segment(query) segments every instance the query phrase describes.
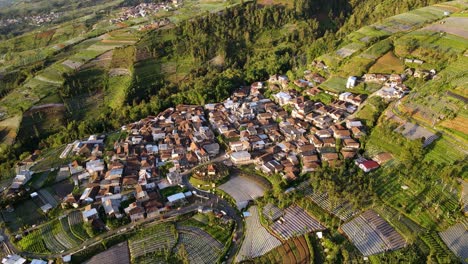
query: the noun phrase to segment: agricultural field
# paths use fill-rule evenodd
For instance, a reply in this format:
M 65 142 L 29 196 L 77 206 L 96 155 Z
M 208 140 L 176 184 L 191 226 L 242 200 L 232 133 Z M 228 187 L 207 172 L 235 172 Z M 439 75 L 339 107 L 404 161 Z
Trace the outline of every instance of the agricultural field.
M 259 184 L 248 177 L 242 176 L 235 176 L 230 178 L 230 180 L 223 184 L 219 186 L 219 188 L 229 194 L 233 198 L 234 198 L 239 209 L 245 208 L 250 200 L 254 200 L 259 197 L 263 196 L 265 188 Z
M 261 256 L 267 253 L 277 247 L 281 245 L 281 242 L 267 231 L 260 223 L 258 210 L 256 206 L 251 206 L 248 211 L 250 215 L 246 220 L 246 231 L 244 240 L 236 258 L 237 261 L 240 262 L 244 260 L 253 258 Z
M 330 78 L 325 82 L 320 85 L 320 87 L 327 91 L 338 93 L 344 92 L 346 89 L 346 82 L 347 82 L 346 78 L 337 76 L 334 76 Z
M 388 251 L 391 251 L 402 248 L 406 246 L 406 242 L 400 234 L 382 218 L 372 210 L 368 210 L 349 222 L 341 226 L 341 228 L 346 235 L 364 256 L 368 256 Z
M 222 244 L 207 233 L 200 229 L 195 227 L 183 226 L 178 226 L 177 229 L 179 233 L 179 239 L 177 245 L 174 249 L 176 253 L 180 251 L 182 246 L 182 244 L 188 255 L 188 259 L 190 263 L 204 263 L 208 264 L 217 262 L 222 252 L 224 245 Z
M 468 244 L 468 222 L 465 220 L 453 226 L 444 231 L 439 233 L 440 236 L 449 249 L 462 260 L 466 261 L 468 258 L 468 250 L 466 247 Z
M 460 217 L 458 212 L 460 208 L 455 194 L 451 192 L 449 188 L 438 184 L 432 184 L 420 183 L 410 180 L 404 178 L 396 177 L 389 178 L 381 176 L 377 176 L 376 181 L 377 185 L 376 192 L 380 199 L 390 206 L 398 210 L 422 227 L 430 229 L 438 226 L 441 228 L 450 226 L 456 219 Z M 408 186 L 406 190 L 401 186 Z
M 73 226 L 70 226 L 69 216 L 64 216 L 57 220 L 54 220 L 38 228 L 31 231 L 18 242 L 18 246 L 24 250 L 36 253 L 44 253 L 44 246 L 46 251 L 46 252 L 57 253 L 78 246 L 82 243 L 83 239 L 74 235 Z
M 98 254 L 92 257 L 92 258 L 85 262 L 85 264 L 101 264 L 105 263 L 126 264 L 130 264 L 130 257 L 128 245 L 128 242 L 122 242 L 110 248 L 105 251 Z
M 283 219 L 277 221 L 269 227 L 280 237 L 285 240 L 289 239 L 295 236 L 298 236 L 306 234 L 310 232 L 322 231 L 325 230 L 325 227 L 319 223 L 316 219 L 312 217 L 300 207 L 296 205 L 294 205 L 285 209 Z
M 130 255 L 132 259 L 135 259 L 145 255 L 150 254 L 157 252 L 162 253 L 171 251 L 175 245 L 177 241 L 177 231 L 173 224 L 167 223 L 158 225 L 154 225 L 146 228 L 140 232 L 130 238 L 128 242 L 128 246 L 130 250 Z
M 281 245 L 275 248 L 266 254 L 260 257 L 252 259 L 251 262 L 256 263 L 277 263 L 298 264 L 302 264 L 315 263 L 312 258 L 313 254 L 311 254 L 307 244 L 306 238 L 303 236 L 299 236 L 286 241 Z

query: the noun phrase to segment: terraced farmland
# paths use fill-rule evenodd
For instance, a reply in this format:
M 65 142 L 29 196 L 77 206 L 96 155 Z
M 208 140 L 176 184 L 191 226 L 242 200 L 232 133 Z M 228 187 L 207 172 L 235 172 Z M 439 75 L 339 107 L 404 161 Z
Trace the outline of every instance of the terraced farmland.
M 253 259 L 253 263 L 273 263 L 296 264 L 303 264 L 314 263 L 309 250 L 306 240 L 304 236 L 301 236 L 285 241 L 282 245 L 275 248 L 268 253 L 258 258 Z
M 325 227 L 312 217 L 299 206 L 294 205 L 287 208 L 283 217 L 281 217 L 285 220 L 279 220 L 272 224 L 271 229 L 282 238 L 286 240 L 293 237 L 305 234 L 311 232 L 320 231 L 325 229 Z
M 48 252 L 57 253 L 80 245 L 87 236 L 82 238 L 82 237 L 76 235 L 73 231 L 73 226 L 70 227 L 68 217 L 68 215 L 57 220 L 55 220 L 47 224 L 42 227 L 31 232 L 20 241 L 18 243 L 20 247 L 27 251 L 39 253 Z
M 174 249 L 174 252 L 178 252 L 179 249 L 183 244 L 187 252 L 190 263 L 199 264 L 207 263 L 206 264 L 216 263 L 222 252 L 224 245 L 219 242 L 212 237 L 207 233 L 199 228 L 186 226 L 181 226 L 177 228 L 179 232 L 179 241 L 177 245 Z
M 171 250 L 175 245 L 177 240 L 175 227 L 172 224 L 166 223 L 165 224 L 157 225 L 147 228 L 142 232 L 136 235 L 129 240 L 129 246 L 131 258 L 134 259 L 147 254 L 155 252 L 161 252 Z
M 468 225 L 468 221 L 464 221 L 453 226 L 444 231 L 439 233 L 440 236 L 444 242 L 452 252 L 456 255 L 461 258 L 464 263 L 468 263 L 468 229 L 467 231 Z
M 269 233 L 261 224 L 259 220 L 258 210 L 256 206 L 251 206 L 248 211 L 250 212 L 251 216 L 246 218 L 246 226 L 245 237 L 239 252 L 236 258 L 238 262 L 249 259 L 261 256 L 267 253 L 276 247 L 280 246 L 281 242 L 276 238 Z
M 402 248 L 406 246 L 406 242 L 400 234 L 382 218 L 372 210 L 369 210 L 347 223 L 341 226 L 342 230 L 351 241 L 364 256 L 368 256 Z

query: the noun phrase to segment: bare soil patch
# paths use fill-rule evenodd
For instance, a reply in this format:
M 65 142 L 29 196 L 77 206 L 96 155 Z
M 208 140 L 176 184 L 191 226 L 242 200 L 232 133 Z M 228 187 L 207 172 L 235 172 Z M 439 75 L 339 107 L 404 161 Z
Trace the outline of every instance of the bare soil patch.
M 468 25 L 468 17 L 450 17 L 443 20 L 439 23 L 435 23 L 428 26 L 423 29 L 428 30 L 429 30 L 437 32 L 444 32 L 458 36 L 468 39 L 468 27 L 462 25 Z
M 402 73 L 404 70 L 404 64 L 399 58 L 394 55 L 393 51 L 389 51 L 384 55 L 377 60 L 371 67 L 369 70 L 370 73 Z

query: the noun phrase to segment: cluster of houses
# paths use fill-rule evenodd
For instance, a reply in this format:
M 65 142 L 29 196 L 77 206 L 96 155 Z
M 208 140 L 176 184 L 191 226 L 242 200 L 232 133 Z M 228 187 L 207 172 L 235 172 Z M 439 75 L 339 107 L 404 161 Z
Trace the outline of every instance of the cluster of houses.
M 142 3 L 136 6 L 123 8 L 123 12 L 119 14 L 117 18 L 110 19 L 109 22 L 113 23 L 117 23 L 125 21 L 133 18 L 144 17 L 151 15 L 161 10 L 168 11 L 172 10 L 173 8 L 177 8 L 181 4 L 181 0 L 173 0 L 168 2 L 158 3 Z
M 62 12 L 49 12 L 51 13 L 37 15 L 33 16 L 17 17 L 14 18 L 0 19 L 0 27 L 5 27 L 11 25 L 23 23 L 26 23 L 30 25 L 41 25 L 45 23 L 49 23 L 59 18 L 62 14 Z
M 82 216 L 86 222 L 90 222 L 95 226 L 99 225 L 99 209 L 103 208 L 108 217 L 122 218 L 125 213 L 133 221 L 148 217 L 154 217 L 171 207 L 191 199 L 192 193 L 188 192 L 182 192 L 163 198 L 160 193 L 161 189 L 182 184 L 181 172 L 208 161 L 219 154 L 220 147 L 205 117 L 203 108 L 199 106 L 185 105 L 180 105 L 174 108 L 167 109 L 156 116 L 151 116 L 137 122 L 122 127 L 122 132 L 127 135 L 125 139 L 117 140 L 112 151 L 103 152 L 104 148 L 102 138 L 93 136 L 89 139 L 75 144 L 73 150 L 76 154 L 89 158 L 82 166 L 74 162 L 60 169 L 58 177 L 72 177 L 76 185 L 85 187 L 81 195 L 69 194 L 61 204 L 65 207 L 75 207 L 86 206 Z M 129 205 L 121 213 L 120 209 L 122 201 L 128 201 Z M 123 195 L 130 189 L 132 195 Z
M 369 83 L 378 83 L 383 85 L 381 89 L 377 91 L 376 95 L 386 99 L 402 98 L 404 96 L 409 93 L 409 89 L 403 83 L 407 75 L 393 74 L 366 74 L 362 77 L 362 81 Z
M 355 157 L 360 146 L 358 139 L 365 134 L 364 126 L 360 121 L 346 120 L 347 116 L 356 110 L 356 107 L 364 101 L 365 97 L 348 93 L 343 94 L 330 105 L 312 101 L 299 94 L 296 90 L 284 90 L 272 95 L 272 99 L 264 97 L 262 91 L 266 86 L 261 82 L 257 82 L 248 87 L 244 87 L 234 92 L 232 96 L 223 102 L 214 104 L 208 104 L 204 106 L 208 113 L 208 118 L 215 132 L 221 135 L 229 151 L 229 155 L 232 162 L 237 165 L 248 164 L 255 164 L 257 169 L 266 174 L 281 174 L 285 179 L 294 180 L 300 174 L 317 170 L 323 161 L 334 165 L 339 164 L 342 160 Z M 280 82 L 287 82 L 287 79 L 275 76 L 269 79 L 274 79 Z

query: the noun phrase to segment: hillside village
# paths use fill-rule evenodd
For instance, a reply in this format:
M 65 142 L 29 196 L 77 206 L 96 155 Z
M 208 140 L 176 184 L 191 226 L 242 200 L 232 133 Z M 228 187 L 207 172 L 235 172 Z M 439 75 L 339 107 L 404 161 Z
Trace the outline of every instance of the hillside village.
M 121 263 L 177 263 L 181 260 L 191 263 L 229 263 L 247 261 L 266 263 L 300 263 L 336 261 L 361 263 L 393 261 L 399 253 L 414 260 L 423 255 L 439 263 L 468 262 L 465 246 L 468 202 L 464 177 L 456 176 L 464 186 L 461 192 L 443 179 L 436 181 L 417 170 L 440 168 L 431 163 L 412 169 L 409 156 L 405 161 L 400 155 L 424 155 L 442 135 L 437 129 L 430 128 L 400 109 L 399 105 L 412 100 L 419 87 L 414 83 L 447 78 L 422 59 L 395 57 L 401 68 L 384 72 L 367 70 L 354 75 L 352 70 L 333 69 L 320 57 L 299 71 L 271 75 L 235 89 L 221 100 L 205 99 L 189 104 L 162 104 L 165 108 L 151 115 L 149 110 L 130 123 L 117 122 L 112 132 L 101 134 L 91 130 L 82 130 L 88 133 L 97 133 L 83 138 L 73 135 L 60 147 L 24 153 L 17 164 L 15 177 L 2 187 L 3 205 L 0 215 L 5 224 L 0 231 L 1 263 L 45 263 L 44 258 L 73 263 Z M 146 3 L 123 9 L 116 17 L 106 18 L 106 23 L 119 24 L 181 7 L 183 2 L 175 0 L 160 4 Z M 141 31 L 157 29 L 171 23 L 171 19 L 163 18 L 148 24 L 134 26 Z M 459 171 L 442 168 L 444 177 L 450 178 Z M 336 53 L 344 59 L 347 55 L 344 48 Z M 415 182 L 416 177 L 432 182 L 426 184 Z
M 69 144 L 58 158 L 81 157 L 67 165 L 58 168 L 56 181 L 71 179 L 75 187 L 73 192 L 62 197 L 61 208 L 80 208 L 82 221 L 90 224 L 98 233 L 108 229 L 109 220 L 138 222 L 147 219 L 156 219 L 174 210 L 194 203 L 197 198 L 208 199 L 202 195 L 188 190 L 184 178 L 195 169 L 195 175 L 217 175 L 219 169 L 215 162 L 221 162 L 230 167 L 253 165 L 259 173 L 268 177 L 279 174 L 285 181 L 293 182 L 305 175 L 317 171 L 323 166 L 340 167 L 349 159 L 365 173 L 375 170 L 393 158 L 391 154 L 383 152 L 372 157 L 364 156 L 359 139 L 367 134 L 367 129 L 361 120 L 355 118 L 354 114 L 365 104 L 369 95 L 354 92 L 353 88 L 360 83 L 375 83 L 382 86 L 372 96 L 378 96 L 386 100 L 400 99 L 410 91 L 403 83 L 409 71 L 399 74 L 365 74 L 361 77 L 350 76 L 346 81 L 346 92 L 336 93 L 317 87 L 328 79 L 318 73 L 304 72 L 304 78 L 291 81 L 284 75 L 274 75 L 264 82 L 255 82 L 250 86 L 241 87 L 223 102 L 207 104 L 203 106 L 191 105 L 179 105 L 133 123 L 122 125 L 119 139 L 109 142 L 105 135 L 93 135 L 85 140 L 78 140 Z M 26 166 L 16 176 L 6 195 L 12 198 L 26 195 L 27 191 L 24 187 L 34 174 Z M 30 194 L 45 214 L 56 206 L 41 191 Z M 395 245 L 382 241 L 377 242 L 392 250 L 404 247 L 406 243 L 394 229 L 384 236 L 397 236 L 399 241 Z M 365 256 L 382 251 L 365 243 L 357 246 Z M 331 95 L 334 99 L 328 104 L 310 99 L 322 92 Z M 357 238 L 354 234 L 355 224 L 351 222 L 343 228 L 353 242 Z M 23 164 L 34 164 L 39 152 L 24 160 Z M 231 217 L 214 209 L 217 216 L 226 223 Z M 388 225 L 382 218 L 372 216 L 369 221 L 379 221 Z M 357 211 L 349 211 L 345 219 L 357 214 Z M 199 212 L 211 212 L 214 210 L 200 207 Z M 326 67 L 323 62 L 317 62 L 314 67 Z M 429 72 L 426 78 L 436 75 Z M 313 200 L 320 205 L 322 200 Z M 383 229 L 377 232 L 388 232 Z M 372 228 L 365 232 L 373 232 Z
M 382 83 L 384 89 L 393 89 L 399 99 L 408 89 L 401 83 L 404 77 L 395 74 L 389 75 L 366 74 L 362 78 L 350 77 L 347 83 L 348 92 L 332 95 L 336 98 L 328 105 L 308 98 L 324 91 L 315 86 L 326 80 L 322 75 L 306 73 L 306 80 L 298 79 L 291 83 L 286 75 L 272 75 L 267 82 L 254 82 L 250 87 L 242 87 L 235 91 L 231 97 L 220 103 L 211 103 L 204 106 L 188 105 L 179 105 L 133 123 L 122 126 L 120 133 L 126 136 L 112 143 L 112 150 L 105 150 L 106 136 L 91 136 L 85 140 L 78 140 L 68 145 L 60 155 L 61 160 L 71 155 L 81 157 L 82 162 L 75 161 L 58 169 L 57 177 L 58 181 L 70 178 L 81 193 L 71 193 L 63 197 L 62 208 L 83 208 L 83 218 L 85 222 L 98 220 L 98 211 L 101 207 L 107 216 L 113 218 L 122 218 L 125 213 L 131 221 L 158 216 L 177 205 L 186 203 L 193 194 L 189 192 L 176 193 L 166 197 L 161 195 L 164 189 L 184 185 L 183 175 L 200 165 L 218 159 L 230 166 L 239 166 L 253 164 L 258 171 L 266 175 L 278 174 L 288 181 L 293 181 L 305 174 L 316 171 L 325 163 L 331 166 L 339 166 L 346 160 L 352 159 L 359 168 L 366 172 L 374 170 L 392 157 L 384 153 L 371 159 L 361 156 L 359 138 L 366 135 L 366 128 L 360 120 L 350 118 L 365 101 L 368 96 L 351 92 L 358 81 Z M 13 198 L 18 195 L 25 195 L 24 185 L 31 179 L 32 171 L 24 170 L 16 176 L 6 195 Z M 46 212 L 54 207 L 44 199 L 42 209 Z M 297 89 L 291 89 L 291 84 L 304 89 L 304 96 Z M 123 201 L 131 201 L 123 210 L 119 209 Z M 396 98 L 380 94 L 381 89 L 377 94 L 385 98 Z M 103 222 L 94 225 L 102 230 Z M 34 155 L 28 161 L 34 163 Z M 271 96 L 264 96 L 267 91 Z

